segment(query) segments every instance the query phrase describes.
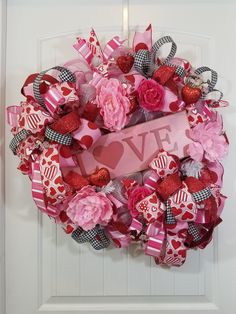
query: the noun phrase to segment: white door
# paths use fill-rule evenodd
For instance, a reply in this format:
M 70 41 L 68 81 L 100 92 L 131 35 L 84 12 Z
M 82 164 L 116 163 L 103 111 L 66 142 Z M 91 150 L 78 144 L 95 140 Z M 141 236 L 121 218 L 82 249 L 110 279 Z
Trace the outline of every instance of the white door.
M 236 310 L 236 253 L 235 208 L 236 201 L 235 158 L 236 144 L 233 136 L 236 132 L 235 88 L 236 84 L 235 58 L 236 52 L 236 2 L 228 0 L 203 1 L 141 0 L 113 0 L 90 1 L 86 0 L 7 0 L 7 65 L 6 104 L 16 104 L 21 100 L 20 89 L 27 75 L 66 61 L 77 56 L 72 46 L 76 37 L 82 33 L 86 36 L 91 26 L 95 27 L 100 37 L 109 39 L 112 35 L 126 33 L 127 27 L 131 29 L 137 25 L 143 30 L 151 21 L 154 29 L 154 39 L 169 33 L 178 44 L 178 54 L 191 60 L 196 66 L 207 65 L 217 70 L 220 75 L 218 84 L 225 92 L 225 97 L 231 102 L 231 107 L 224 110 L 225 126 L 231 139 L 231 153 L 225 163 L 225 192 L 229 197 L 223 215 L 224 222 L 220 225 L 212 243 L 205 251 L 192 251 L 185 265 L 181 268 L 163 269 L 157 266 L 146 256 L 134 257 L 133 249 L 125 250 L 110 249 L 102 252 L 95 252 L 85 245 L 78 245 L 68 237 L 47 218 L 40 215 L 32 201 L 29 181 L 16 170 L 18 160 L 6 149 L 6 314 L 20 314 L 53 313 L 57 314 L 80 313 L 155 313 L 190 313 L 194 310 L 200 313 L 212 313 L 233 314 Z M 10 139 L 9 129 L 7 135 L 7 146 Z

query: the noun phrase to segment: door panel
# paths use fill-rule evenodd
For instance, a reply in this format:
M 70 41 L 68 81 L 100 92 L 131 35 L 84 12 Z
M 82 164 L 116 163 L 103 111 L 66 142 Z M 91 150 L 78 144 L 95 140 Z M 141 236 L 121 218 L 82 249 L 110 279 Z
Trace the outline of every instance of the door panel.
M 157 267 L 150 257 L 137 254 L 135 246 L 126 250 L 110 249 L 100 252 L 96 252 L 86 245 L 79 245 L 66 235 L 61 228 L 56 226 L 47 218 L 38 213 L 31 199 L 30 184 L 27 179 L 16 172 L 17 161 L 7 149 L 6 167 L 7 173 L 6 191 L 7 195 L 6 254 L 7 276 L 7 314 L 18 314 L 49 313 L 94 313 L 98 311 L 109 311 L 109 313 L 119 313 L 156 311 L 168 313 L 190 313 L 193 309 L 205 314 L 209 311 L 221 313 L 233 313 L 234 302 L 231 293 L 236 287 L 236 272 L 232 265 L 236 262 L 235 244 L 236 240 L 232 230 L 233 193 L 235 189 L 235 182 L 230 174 L 234 166 L 232 154 L 235 149 L 235 144 L 231 143 L 231 155 L 225 163 L 226 169 L 225 190 L 227 194 L 232 196 L 227 203 L 223 217 L 224 221 L 211 244 L 206 250 L 190 252 L 186 263 L 182 268 L 168 269 Z M 116 35 L 128 34 L 127 24 L 129 27 L 129 39 L 137 26 L 143 30 L 151 21 L 154 25 L 153 38 L 157 38 L 165 34 L 170 34 L 178 45 L 178 54 L 190 60 L 197 66 L 206 64 L 216 69 L 220 74 L 218 86 L 226 91 L 226 97 L 233 103 L 232 85 L 236 82 L 232 75 L 231 62 L 236 45 L 227 34 L 224 26 L 235 31 L 235 22 L 233 14 L 236 6 L 232 1 L 216 1 L 213 8 L 210 0 L 204 2 L 184 1 L 155 1 L 134 0 L 126 1 L 112 0 L 90 1 L 80 0 L 56 1 L 8 0 L 7 65 L 6 104 L 18 103 L 21 99 L 19 90 L 27 75 L 66 61 L 77 56 L 72 46 L 78 34 L 87 36 L 90 26 L 95 27 L 99 36 L 105 41 Z M 225 124 L 230 138 L 236 130 L 235 119 L 235 111 L 232 107 L 225 110 Z M 125 13 L 129 12 L 129 20 L 125 18 Z M 7 143 L 10 139 L 9 132 L 7 134 Z M 232 290 L 227 288 L 230 281 Z

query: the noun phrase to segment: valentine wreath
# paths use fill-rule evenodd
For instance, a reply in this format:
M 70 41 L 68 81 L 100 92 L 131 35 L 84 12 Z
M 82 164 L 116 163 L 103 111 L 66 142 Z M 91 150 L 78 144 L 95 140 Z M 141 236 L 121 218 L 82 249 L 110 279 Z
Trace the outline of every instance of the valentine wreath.
M 128 247 L 130 243 L 136 242 L 145 254 L 153 257 L 158 265 L 180 266 L 185 262 L 187 250 L 194 248 L 205 248 L 211 240 L 214 228 L 222 221 L 220 217 L 226 197 L 221 193 L 223 173 L 223 167 L 220 162 L 228 150 L 228 141 L 223 128 L 222 117 L 215 109 L 229 105 L 222 99 L 223 93 L 216 89 L 217 73 L 207 66 L 193 68 L 189 61 L 175 57 L 177 46 L 170 36 L 162 37 L 152 44 L 152 29 L 150 25 L 145 32 L 135 32 L 132 47 L 128 47 L 117 35 L 102 47 L 94 30 L 90 32 L 89 40 L 78 37 L 74 47 L 78 54 L 77 58 L 64 64 L 29 76 L 24 83 L 21 92 L 26 99 L 17 106 L 7 107 L 7 118 L 13 137 L 10 143 L 10 149 L 20 158 L 18 169 L 24 174 L 28 175 L 32 183 L 32 196 L 39 210 L 48 215 L 55 223 L 60 224 L 67 234 L 79 243 L 89 242 L 93 248 L 98 250 L 112 245 L 118 248 Z M 170 44 L 170 53 L 165 57 L 161 57 L 160 50 L 164 44 Z

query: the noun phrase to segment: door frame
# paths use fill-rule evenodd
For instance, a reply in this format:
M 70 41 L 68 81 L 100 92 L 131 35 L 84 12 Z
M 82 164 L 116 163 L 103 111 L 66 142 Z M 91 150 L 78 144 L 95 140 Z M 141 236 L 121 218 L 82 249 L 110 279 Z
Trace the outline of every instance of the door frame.
M 0 313 L 6 313 L 5 302 L 6 289 L 5 274 L 5 147 L 5 96 L 6 74 L 6 36 L 7 26 L 6 22 L 7 18 L 7 0 L 0 0 L 0 56 L 0 112 L 0 175 Z

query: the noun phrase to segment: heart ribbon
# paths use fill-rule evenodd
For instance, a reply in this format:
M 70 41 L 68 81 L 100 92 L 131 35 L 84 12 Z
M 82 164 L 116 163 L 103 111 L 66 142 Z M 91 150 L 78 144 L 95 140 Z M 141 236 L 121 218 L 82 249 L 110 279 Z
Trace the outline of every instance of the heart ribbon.
M 192 178 L 185 180 L 180 179 L 179 170 L 179 161 L 177 157 L 162 150 L 157 155 L 150 164 L 152 170 L 147 172 L 139 183 L 134 180 L 131 185 L 131 178 L 116 179 L 113 183 L 109 183 L 108 197 L 112 194 L 113 200 L 118 198 L 120 209 L 127 205 L 127 201 L 129 189 L 144 184 L 150 188 L 151 193 L 136 204 L 135 207 L 139 214 L 137 217 L 133 217 L 130 223 L 121 221 L 118 216 L 116 224 L 107 227 L 107 231 L 115 244 L 119 247 L 126 247 L 133 238 L 145 237 L 145 254 L 155 257 L 155 263 L 179 266 L 183 264 L 186 258 L 187 249 L 195 245 L 201 247 L 205 245 L 207 240 L 209 243 L 215 224 L 215 218 L 214 208 L 210 210 L 202 210 L 202 216 L 208 215 L 208 221 L 200 221 L 198 206 L 202 206 L 203 202 L 213 199 L 210 187 L 202 185 L 197 191 L 192 188 L 201 181 L 194 178 L 197 182 L 192 183 Z M 111 190 L 112 184 L 117 187 Z

